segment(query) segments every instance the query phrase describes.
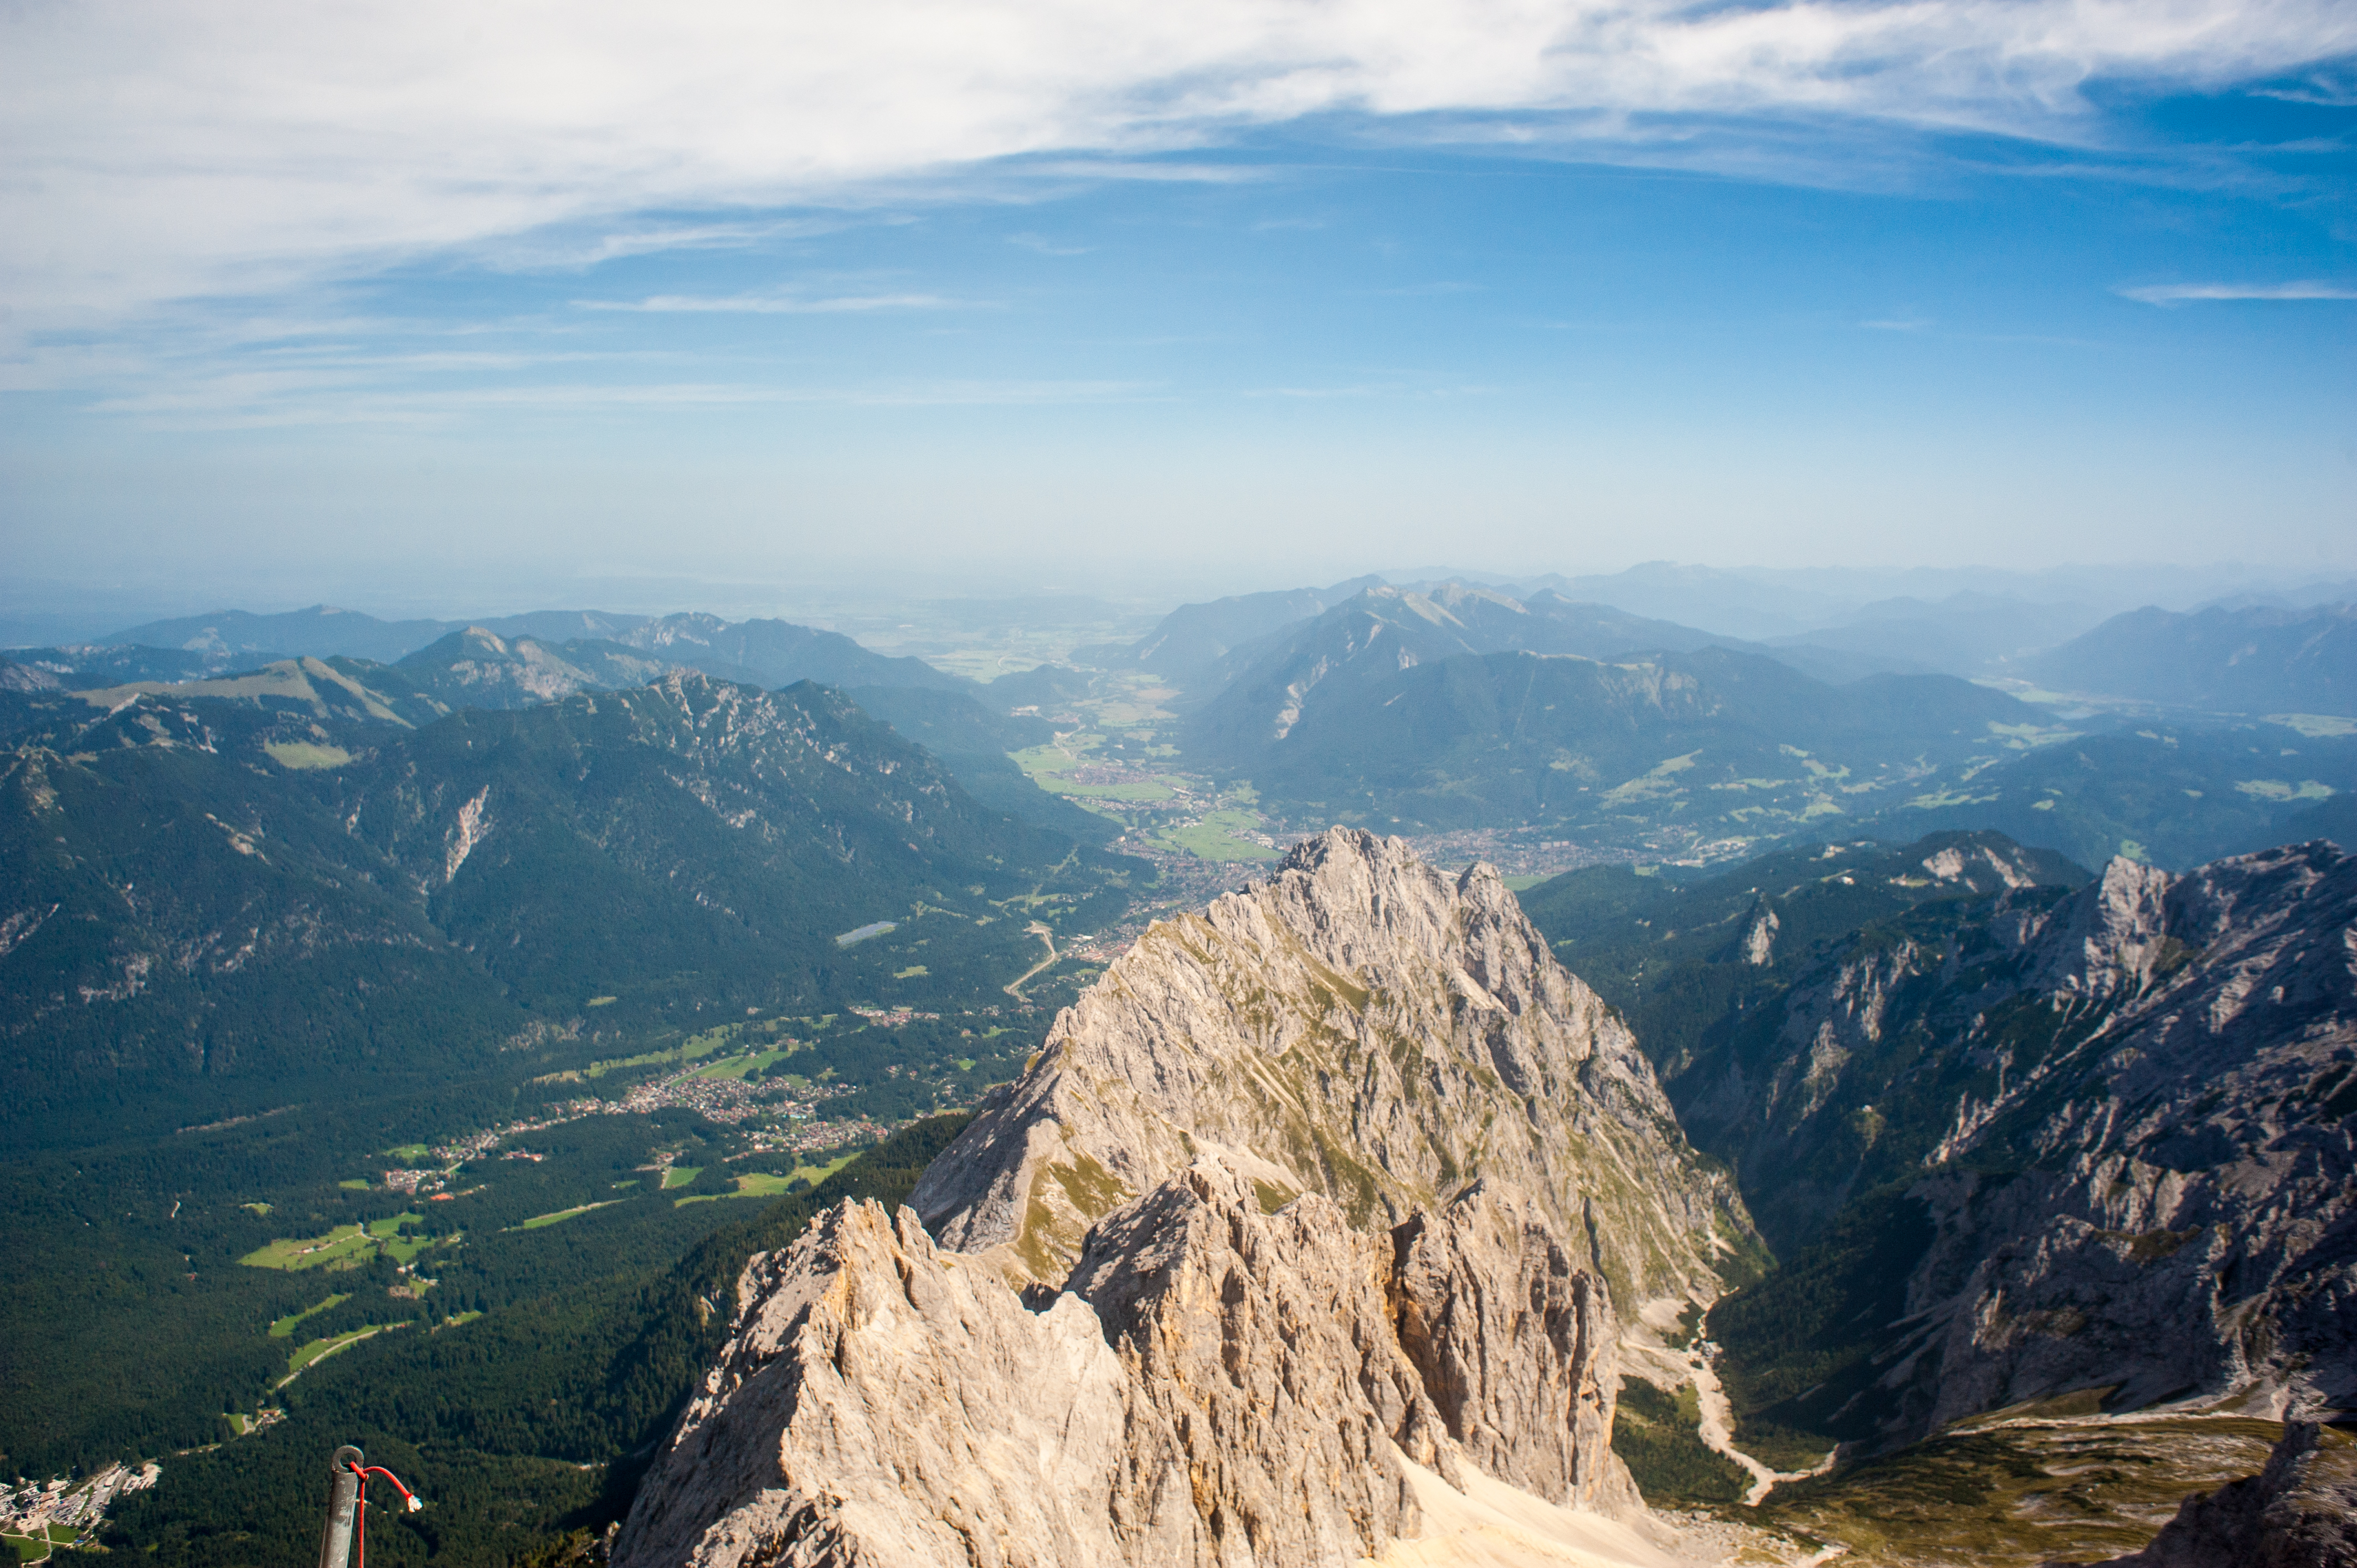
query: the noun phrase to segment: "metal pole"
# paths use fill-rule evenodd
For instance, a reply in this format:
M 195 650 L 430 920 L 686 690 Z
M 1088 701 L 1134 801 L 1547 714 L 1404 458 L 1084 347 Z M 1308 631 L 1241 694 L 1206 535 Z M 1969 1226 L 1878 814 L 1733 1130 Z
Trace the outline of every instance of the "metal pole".
M 319 1554 L 319 1568 L 348 1568 L 352 1546 L 360 1483 L 357 1467 L 365 1462 L 361 1449 L 346 1444 L 337 1449 L 331 1458 L 332 1491 Z

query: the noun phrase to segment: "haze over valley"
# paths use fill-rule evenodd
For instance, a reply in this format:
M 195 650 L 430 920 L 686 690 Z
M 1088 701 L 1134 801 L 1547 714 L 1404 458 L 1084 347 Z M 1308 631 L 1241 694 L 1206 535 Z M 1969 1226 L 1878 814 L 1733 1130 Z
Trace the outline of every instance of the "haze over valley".
M 123 0 L 0 13 L 0 1555 L 188 1568 L 2357 1568 L 2357 20 L 2326 0 L 1429 4 L 1212 0 L 1182 8 L 1015 1 L 177 7 Z

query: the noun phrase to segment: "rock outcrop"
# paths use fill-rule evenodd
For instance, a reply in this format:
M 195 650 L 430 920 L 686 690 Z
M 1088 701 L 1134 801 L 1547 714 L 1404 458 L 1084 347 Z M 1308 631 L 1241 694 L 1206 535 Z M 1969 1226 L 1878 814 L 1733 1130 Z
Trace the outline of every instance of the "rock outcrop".
M 1434 1491 L 1477 1489 L 1635 1519 L 1643 1508 L 1610 1444 L 1621 1293 L 1710 1297 L 1722 1250 L 1751 1244 L 1741 1206 L 1685 1145 L 1625 1026 L 1551 959 L 1492 872 L 1442 876 L 1394 842 L 1338 830 L 1297 848 L 1269 884 L 1153 930 L 1058 1022 L 1041 1056 L 933 1166 L 909 1210 L 843 1204 L 785 1251 L 755 1257 L 738 1284 L 731 1337 L 644 1484 L 614 1553 L 624 1568 L 856 1564 L 1274 1568 L 1358 1562 L 1419 1535 Z
M 1405 1459 L 1461 1484 L 1465 1455 L 1479 1455 L 1501 1478 L 1635 1509 L 1635 1498 L 1608 1448 L 1610 1403 L 1594 1372 L 1607 1326 L 1596 1279 L 1547 1266 L 1494 1276 L 1481 1253 L 1514 1240 L 1514 1215 L 1475 1194 L 1417 1237 L 1368 1237 L 1316 1193 L 1267 1215 L 1246 1180 L 1208 1159 L 1114 1213 L 1091 1231 L 1068 1288 L 1035 1315 L 996 1276 L 933 1246 L 910 1212 L 849 1201 L 824 1215 L 793 1247 L 748 1264 L 734 1332 L 647 1482 L 614 1553 L 620 1564 L 974 1564 L 1232 1568 L 1355 1562 L 1421 1526 Z M 1465 1299 L 1501 1282 L 1532 1294 L 1517 1301 Z M 1408 1334 L 1393 1330 L 1394 1294 L 1414 1300 Z M 1444 1418 L 1426 1383 L 1452 1406 Z
M 2187 1498 L 2176 1515 L 2145 1550 L 2099 1564 L 2048 1563 L 2044 1568 L 2357 1568 L 2357 1448 L 2344 1436 L 2328 1437 L 2315 1423 L 2290 1423 L 2262 1474 Z
M 1501 879 L 1485 865 L 1451 876 L 1420 861 L 1404 842 L 1337 828 L 1297 846 L 1267 882 L 1151 929 L 1056 1023 L 1039 1057 L 931 1170 L 910 1201 L 943 1243 L 971 1252 L 998 1248 L 1011 1270 L 1052 1283 L 1071 1265 L 1082 1234 L 1101 1215 L 1212 1153 L 1261 1184 L 1273 1202 L 1309 1190 L 1329 1196 L 1361 1229 L 1383 1229 L 1445 1204 L 1478 1178 L 1519 1195 L 1609 1283 L 1623 1310 L 1656 1298 L 1712 1299 L 1727 1255 L 1755 1241 L 1733 1184 L 1693 1152 L 1628 1027 L 1592 991 L 1559 965 Z
M 943 1259 L 905 1209 L 896 1221 L 875 1204 L 845 1204 L 823 1215 L 787 1251 L 755 1256 L 738 1284 L 739 1310 L 733 1333 L 643 1487 L 613 1553 L 617 1563 L 805 1565 L 1197 1562 L 1202 1531 L 1176 1446 L 1162 1425 L 1134 1420 L 1129 1382 L 1092 1312 L 1075 1297 L 1033 1316 L 994 1277 Z

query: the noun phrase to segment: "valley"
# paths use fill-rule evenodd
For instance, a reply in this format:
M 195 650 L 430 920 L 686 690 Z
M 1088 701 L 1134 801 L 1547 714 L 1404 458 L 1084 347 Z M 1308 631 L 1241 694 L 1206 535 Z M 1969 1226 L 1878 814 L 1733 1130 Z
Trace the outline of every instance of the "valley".
M 1183 1176 L 1190 1138 L 1252 1151 L 1259 1210 L 1322 1191 L 1351 1226 L 1405 1223 L 1480 1172 L 1501 1192 L 1554 1190 L 1489 1132 L 1501 1110 L 1389 1124 L 1409 1079 L 1344 1114 L 1318 1075 L 1392 1081 L 1329 1033 L 1395 992 L 1399 1042 L 1449 1035 L 1408 979 L 1373 983 L 1363 954 L 1276 981 L 1260 935 L 1204 921 L 1207 904 L 1300 865 L 1298 843 L 1339 821 L 1378 829 L 1451 884 L 1475 861 L 1496 867 L 1477 928 L 1519 922 L 1626 1034 L 1604 1054 L 1653 1089 L 1598 1091 L 1592 1065 L 1506 1108 L 1589 1168 L 1652 1173 L 1583 1200 L 1588 1265 L 1621 1314 L 1615 1421 L 1596 1434 L 1660 1517 L 1750 1560 L 2030 1563 L 2136 1546 L 2190 1489 L 2251 1473 L 2290 1413 L 2343 1401 L 2331 1313 L 2350 1101 L 2327 932 L 2348 926 L 2345 865 L 2328 845 L 2170 877 L 2344 811 L 2357 774 L 2357 722 L 2298 712 L 2204 718 L 1888 671 L 1834 683 L 1690 628 L 1533 594 L 1351 585 L 1127 620 L 1097 608 L 1063 628 L 952 628 L 952 674 L 791 628 L 695 619 L 447 632 L 393 660 L 296 648 L 257 673 L 117 652 L 84 660 L 112 685 L 11 684 L 0 835 L 22 896 L 0 918 L 0 985 L 12 999 L 0 1208 L 10 1244 L 61 1262 L 6 1301 L 0 1471 L 160 1470 L 74 1527 L 192 1566 L 299 1556 L 307 1446 L 355 1433 L 430 1481 L 468 1522 L 388 1530 L 384 1556 L 495 1567 L 623 1520 L 687 1391 L 730 1333 L 733 1272 L 844 1197 L 913 1197 L 940 1242 L 1051 1281 L 1113 1208 Z M 1036 1068 L 1111 1018 L 1100 982 L 1114 972 L 1253 1001 L 1296 1108 L 1273 1122 L 1198 1100 L 1099 1127 L 1091 1090 L 1045 1090 L 1069 1155 L 933 1165 L 978 1108 L 983 1144 Z M 2186 1010 L 2244 1022 L 2205 1037 L 2209 1100 L 2153 1077 Z M 835 660 L 856 686 L 740 682 L 753 657 Z M 1092 1073 L 1168 1086 L 1180 1058 L 1167 1043 L 1115 1049 Z M 973 1194 L 995 1182 L 1031 1192 L 1023 1223 L 993 1242 Z M 2141 1131 L 2100 1134 L 2074 1117 L 2090 1094 L 2143 1107 Z M 2047 1265 L 1961 1283 L 2040 1225 Z M 1210 1015 L 1185 1025 L 1204 1084 L 1221 1080 Z M 1610 1120 L 1655 1095 L 1668 1149 Z M 1658 1228 L 1674 1209 L 1715 1240 L 1708 1262 Z M 1270 693 L 1297 688 L 1281 734 L 1254 738 Z M 2263 1189 L 2308 1217 L 2290 1226 L 2238 1208 Z M 2188 1313 L 2202 1278 L 2227 1305 Z

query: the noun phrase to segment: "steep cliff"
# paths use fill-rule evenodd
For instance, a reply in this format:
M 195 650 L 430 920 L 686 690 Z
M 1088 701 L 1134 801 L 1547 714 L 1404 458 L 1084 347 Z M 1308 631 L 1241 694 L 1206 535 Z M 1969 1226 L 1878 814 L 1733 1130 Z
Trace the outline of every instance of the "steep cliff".
M 2026 979 L 2055 1031 L 2040 1054 L 2018 1052 L 1987 1098 L 1960 1096 L 1942 1171 L 1919 1188 L 1939 1230 L 1910 1294 L 1922 1322 L 1911 1338 L 1938 1368 L 1923 1419 L 1932 1423 L 2069 1388 L 2105 1385 L 2123 1407 L 2178 1397 L 2235 1398 L 2266 1413 L 2352 1408 L 2357 1393 L 2357 862 L 2319 843 L 2217 863 L 2179 879 L 2115 861 L 2100 883 L 2062 904 L 2024 950 Z
M 1877 1279 L 1846 1279 L 1829 1262 L 1796 1255 L 1794 1272 L 1714 1315 L 1768 1423 L 1880 1446 L 1913 1438 L 1966 1415 L 2070 1392 L 2098 1390 L 2110 1410 L 2186 1399 L 2284 1415 L 2357 1405 L 2357 862 L 2323 842 L 2219 862 L 2179 877 L 2116 859 L 2094 884 L 2053 902 L 2007 892 L 1961 919 L 1857 940 L 1782 996 L 1747 1108 L 1746 1175 L 1818 1170 L 1883 1172 Z M 1793 1292 L 1824 1292 L 1824 1317 L 1857 1327 L 1810 1327 Z M 1839 1223 L 1830 1248 L 1870 1255 Z M 1723 1082 L 1696 1107 L 1738 1100 Z

